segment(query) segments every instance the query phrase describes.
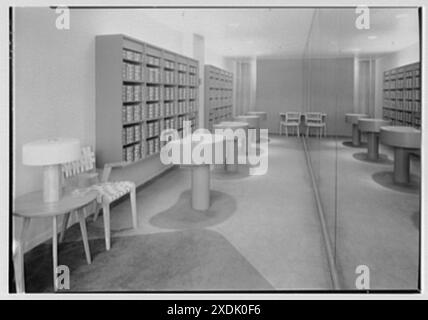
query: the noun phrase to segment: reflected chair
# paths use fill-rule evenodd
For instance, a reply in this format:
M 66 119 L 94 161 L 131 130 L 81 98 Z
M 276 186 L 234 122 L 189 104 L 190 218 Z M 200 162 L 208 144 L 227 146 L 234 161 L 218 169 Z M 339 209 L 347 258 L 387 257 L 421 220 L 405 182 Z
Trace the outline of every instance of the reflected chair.
M 318 137 L 322 137 L 322 135 L 326 136 L 327 135 L 327 131 L 325 119 L 325 115 L 323 113 L 317 112 L 306 112 L 305 115 L 306 136 L 307 137 L 309 136 L 311 128 L 318 129 Z
M 296 130 L 297 136 L 300 136 L 300 132 L 301 114 L 300 112 L 288 112 L 284 113 L 280 113 L 280 118 L 281 116 L 279 131 L 280 135 L 282 135 L 282 128 L 285 127 L 285 131 L 287 137 L 288 135 L 288 127 L 292 127 L 297 129 Z
M 98 192 L 97 205 L 95 209 L 94 222 L 97 218 L 101 208 L 103 209 L 104 227 L 105 235 L 106 249 L 110 251 L 110 204 L 119 199 L 129 194 L 130 196 L 132 219 L 132 224 L 135 229 L 138 227 L 136 200 L 136 187 L 134 182 L 128 181 L 108 181 L 112 168 L 129 166 L 130 162 L 107 163 L 102 171 L 101 179 L 97 176 L 99 175 L 95 167 L 95 155 L 89 146 L 82 148 L 82 155 L 81 159 L 68 163 L 62 165 L 62 171 L 65 179 L 77 178 L 77 188 L 73 189 L 73 193 L 83 193 L 93 189 Z M 70 214 L 66 214 L 63 223 L 60 239 L 62 242 Z

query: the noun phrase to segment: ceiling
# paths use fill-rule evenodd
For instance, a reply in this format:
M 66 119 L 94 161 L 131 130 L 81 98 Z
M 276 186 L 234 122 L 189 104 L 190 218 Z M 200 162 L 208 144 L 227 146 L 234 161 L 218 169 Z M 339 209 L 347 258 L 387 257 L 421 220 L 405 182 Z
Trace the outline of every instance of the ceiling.
M 419 38 L 418 14 L 416 8 L 409 9 L 378 8 L 374 8 L 369 11 L 370 22 L 369 29 L 357 29 L 355 25 L 355 19 L 358 15 L 356 14 L 354 9 L 322 9 L 318 10 L 315 16 L 310 37 L 310 49 L 311 55 L 327 55 L 350 56 L 374 57 L 401 50 L 418 42 Z
M 300 57 L 304 54 L 305 50 L 313 55 L 325 56 L 338 55 L 376 56 L 399 50 L 418 42 L 418 22 L 417 9 L 375 8 L 370 9 L 370 30 L 360 30 L 355 27 L 355 19 L 357 15 L 354 8 L 324 8 L 320 9 L 306 8 L 238 9 L 168 9 L 152 10 L 144 12 L 159 22 L 179 31 L 199 34 L 204 36 L 207 48 L 219 55 L 227 57 L 252 57 L 257 56 L 280 57 Z

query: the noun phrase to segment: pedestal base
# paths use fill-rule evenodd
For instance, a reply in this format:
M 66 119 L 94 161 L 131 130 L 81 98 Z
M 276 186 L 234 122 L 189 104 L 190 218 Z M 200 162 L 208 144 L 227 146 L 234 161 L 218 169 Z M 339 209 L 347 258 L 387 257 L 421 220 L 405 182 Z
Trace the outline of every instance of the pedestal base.
M 406 184 L 410 182 L 410 161 L 409 157 L 410 153 L 410 149 L 396 147 L 394 151 L 394 182 L 402 184 Z
M 360 146 L 361 138 L 361 133 L 359 129 L 358 124 L 352 124 L 352 144 L 355 146 Z
M 369 160 L 376 161 L 379 159 L 379 134 L 375 132 L 368 132 L 367 135 L 367 141 L 368 151 L 367 156 Z
M 229 172 L 236 172 L 238 169 L 238 160 L 239 152 L 238 154 L 239 148 L 238 143 L 238 139 L 236 136 L 233 141 L 231 140 L 227 140 L 226 142 L 226 146 L 225 151 L 226 149 L 225 166 L 225 170 Z
M 210 170 L 209 165 L 199 165 L 195 166 L 192 166 L 191 180 L 192 182 L 192 208 L 196 210 L 207 210 L 210 205 Z
M 372 175 L 373 180 L 380 185 L 389 189 L 401 192 L 414 194 L 418 194 L 420 191 L 420 178 L 415 175 L 411 175 L 409 183 L 404 184 L 396 183 L 394 180 L 394 173 L 389 171 L 381 171 L 383 172 L 378 172 Z
M 377 160 L 373 160 L 369 159 L 368 154 L 364 152 L 353 153 L 353 158 L 357 160 L 372 163 L 388 165 L 392 165 L 393 163 L 393 161 L 389 159 L 388 160 L 388 156 L 384 154 L 379 154 Z

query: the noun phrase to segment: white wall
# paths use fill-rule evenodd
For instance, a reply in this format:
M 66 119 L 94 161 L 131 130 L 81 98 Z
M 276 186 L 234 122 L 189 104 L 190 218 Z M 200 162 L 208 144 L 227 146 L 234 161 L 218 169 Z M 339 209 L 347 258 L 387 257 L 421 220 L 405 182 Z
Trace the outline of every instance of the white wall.
M 310 59 L 310 101 L 309 110 L 312 111 L 326 113 L 327 117 L 326 121 L 327 125 L 327 131 L 329 135 L 348 136 L 352 133 L 350 127 L 345 121 L 345 114 L 354 112 L 354 58 L 330 58 L 328 59 Z
M 268 112 L 268 127 L 270 132 L 278 133 L 279 123 L 279 112 L 296 111 L 302 112 L 311 111 L 327 113 L 327 123 L 328 133 L 334 135 L 349 135 L 350 131 L 344 120 L 346 113 L 353 111 L 354 97 L 354 62 L 352 58 L 342 58 L 338 59 L 311 59 L 307 60 L 299 59 L 257 59 L 257 80 L 256 103 L 257 109 Z M 305 72 L 303 70 L 305 61 Z
M 279 121 L 279 113 L 289 111 L 298 111 L 303 112 L 303 71 L 303 59 L 279 59 L 257 58 L 257 76 L 256 105 L 258 110 L 267 112 L 268 120 L 268 126 L 269 132 L 273 132 L 278 133 Z
M 375 71 L 375 67 L 376 61 L 373 59 L 361 60 L 355 59 L 354 78 L 354 112 L 359 113 L 363 113 L 367 114 L 371 117 L 374 117 L 375 113 Z
M 80 138 L 82 144 L 95 145 L 95 36 L 102 34 L 115 34 L 122 33 L 182 54 L 187 50 L 183 34 L 167 27 L 145 16 L 142 11 L 130 10 L 88 9 L 71 9 L 70 30 L 57 30 L 55 26 L 56 11 L 48 8 L 17 8 L 15 12 L 14 22 L 15 66 L 14 73 L 15 77 L 14 92 L 15 101 L 14 118 L 15 123 L 14 142 L 15 154 L 14 187 L 15 195 L 19 196 L 25 193 L 41 189 L 42 183 L 42 168 L 22 166 L 22 144 L 37 139 L 61 136 Z M 119 178 L 141 181 L 165 168 L 158 159 L 153 158 L 121 171 L 112 174 Z M 33 221 L 29 232 L 30 246 L 44 240 L 50 235 L 51 221 Z
M 404 49 L 391 54 L 386 55 L 376 59 L 376 63 L 375 86 L 376 90 L 375 95 L 375 117 L 383 118 L 382 117 L 383 91 L 383 72 L 401 66 L 409 64 L 420 61 L 419 43 L 415 43 L 415 44 Z

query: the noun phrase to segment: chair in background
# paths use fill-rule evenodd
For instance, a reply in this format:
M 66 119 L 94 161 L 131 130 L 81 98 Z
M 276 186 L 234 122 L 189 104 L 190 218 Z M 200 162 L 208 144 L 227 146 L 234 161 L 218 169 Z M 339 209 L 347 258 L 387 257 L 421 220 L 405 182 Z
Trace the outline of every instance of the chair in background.
M 318 137 L 321 137 L 322 135 L 326 136 L 327 132 L 325 118 L 325 114 L 318 112 L 306 112 L 305 115 L 306 136 L 307 138 L 309 135 L 311 127 L 312 128 L 318 129 Z
M 138 228 L 136 200 L 136 187 L 133 181 L 108 181 L 112 168 L 119 167 L 124 167 L 130 164 L 130 162 L 109 163 L 105 165 L 100 179 L 95 167 L 95 155 L 89 146 L 82 149 L 82 156 L 80 160 L 75 161 L 68 163 L 62 165 L 62 171 L 65 179 L 77 178 L 77 187 L 73 192 L 77 193 L 82 192 L 86 192 L 89 190 L 94 190 L 98 191 L 97 206 L 95 209 L 94 221 L 97 219 L 100 209 L 103 208 L 104 227 L 105 235 L 106 249 L 110 251 L 110 204 L 128 194 L 130 195 L 132 222 L 133 228 Z M 62 242 L 70 214 L 67 214 L 64 219 L 60 239 Z
M 300 112 L 288 112 L 284 113 L 280 113 L 280 118 L 281 116 L 279 131 L 280 135 L 282 135 L 282 128 L 285 127 L 285 131 L 287 137 L 288 135 L 288 127 L 292 127 L 296 129 L 297 136 L 300 136 L 300 132 L 301 114 Z

